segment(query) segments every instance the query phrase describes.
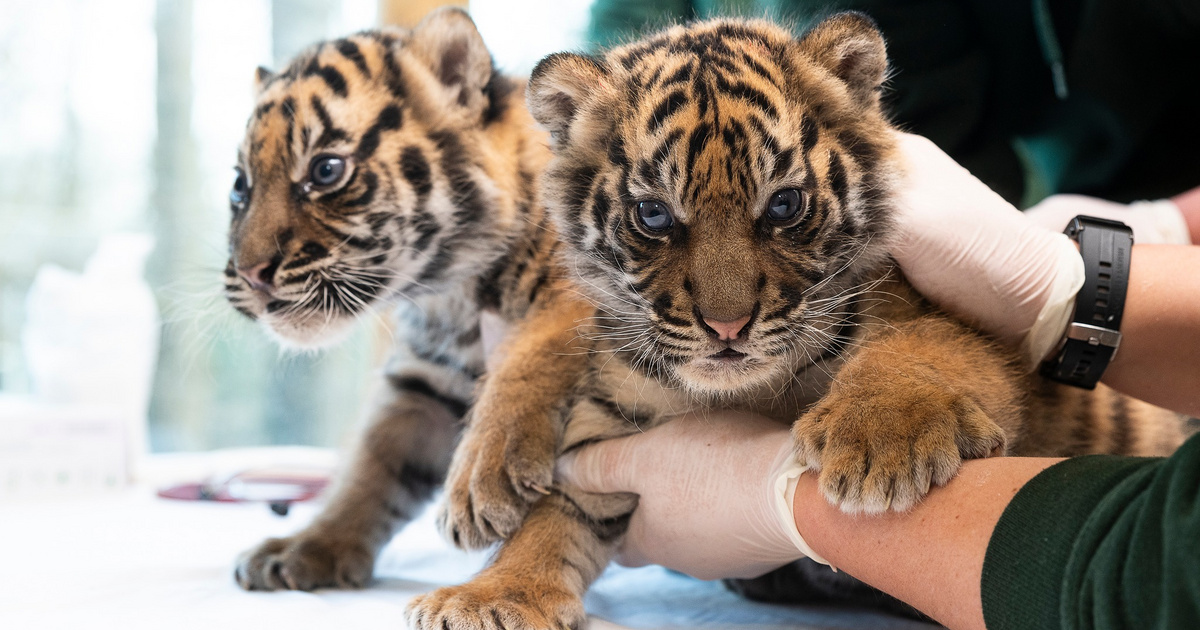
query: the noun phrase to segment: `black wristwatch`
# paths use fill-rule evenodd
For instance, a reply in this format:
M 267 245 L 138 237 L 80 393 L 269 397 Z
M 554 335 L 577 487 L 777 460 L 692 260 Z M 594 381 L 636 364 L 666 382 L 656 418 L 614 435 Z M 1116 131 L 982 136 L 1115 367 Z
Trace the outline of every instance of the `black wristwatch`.
M 1052 380 L 1087 389 L 1093 389 L 1118 350 L 1121 340 L 1120 327 L 1127 290 L 1133 239 L 1132 229 L 1123 223 L 1080 215 L 1075 217 L 1066 228 L 1065 234 L 1077 242 L 1085 267 L 1085 282 L 1077 296 L 1074 316 L 1056 353 L 1041 366 L 1041 374 Z

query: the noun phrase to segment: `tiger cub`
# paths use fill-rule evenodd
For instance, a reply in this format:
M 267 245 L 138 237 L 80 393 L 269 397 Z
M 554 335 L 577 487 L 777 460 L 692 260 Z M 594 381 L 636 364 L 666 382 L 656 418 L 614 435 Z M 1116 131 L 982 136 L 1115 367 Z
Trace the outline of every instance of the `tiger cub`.
M 541 204 L 537 179 L 549 156 L 548 142 L 524 108 L 522 83 L 499 74 L 470 18 L 458 9 L 433 13 L 413 30 L 383 29 L 315 45 L 277 74 L 259 69 L 256 104 L 238 154 L 238 173 L 231 192 L 230 258 L 225 271 L 225 290 L 232 305 L 286 343 L 307 348 L 333 342 L 373 305 L 395 305 L 395 347 L 380 384 L 381 392 L 350 467 L 319 517 L 292 537 L 268 540 L 240 557 L 235 574 L 242 588 L 266 590 L 361 586 L 371 577 L 376 554 L 397 530 L 415 516 L 444 479 L 453 449 L 485 364 L 480 337 L 480 314 L 492 310 L 503 320 L 525 319 L 536 325 L 550 347 L 573 326 L 570 311 L 560 308 L 539 321 L 538 294 L 559 282 L 544 259 L 553 255 L 557 238 Z M 583 356 L 562 352 L 560 362 L 570 372 Z M 566 395 L 543 386 L 551 402 Z M 522 413 L 539 412 L 527 404 Z
M 1024 376 L 1013 354 L 930 307 L 894 272 L 888 254 L 893 222 L 891 192 L 903 175 L 879 95 L 886 71 L 885 41 L 869 19 L 851 12 L 827 19 L 798 39 L 768 22 L 721 19 L 676 27 L 609 52 L 602 58 L 557 53 L 540 62 L 529 81 L 530 111 L 552 134 L 555 158 L 547 170 L 544 195 L 565 246 L 567 266 L 599 310 L 586 332 L 592 350 L 563 419 L 548 429 L 529 419 L 519 431 L 557 437 L 559 451 L 645 429 L 688 411 L 723 409 L 749 410 L 792 424 L 798 459 L 816 469 L 824 496 L 849 512 L 905 510 L 955 474 L 964 459 L 1004 454 L 1165 453 L 1182 440 L 1178 417 L 1106 390 L 1079 391 Z M 512 493 L 489 493 L 459 479 L 487 479 L 494 449 L 479 425 L 504 421 L 481 403 L 452 463 L 442 527 L 459 544 L 478 547 L 509 531 L 492 564 L 466 585 L 440 589 L 411 602 L 408 619 L 418 629 L 582 627 L 584 591 L 608 563 L 637 500 L 625 495 L 590 495 L 560 482 L 530 506 L 512 506 Z M 503 388 L 508 363 L 492 371 L 489 384 Z M 505 466 L 528 468 L 509 452 Z

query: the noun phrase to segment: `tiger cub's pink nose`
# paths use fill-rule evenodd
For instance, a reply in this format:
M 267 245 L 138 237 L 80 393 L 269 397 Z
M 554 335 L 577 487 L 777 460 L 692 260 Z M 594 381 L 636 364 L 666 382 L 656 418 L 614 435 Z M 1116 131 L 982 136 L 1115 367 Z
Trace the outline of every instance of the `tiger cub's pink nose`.
M 273 282 L 274 269 L 270 262 L 264 262 L 249 268 L 238 267 L 237 272 L 253 289 L 267 293 L 269 293 L 274 289 Z
M 721 321 L 706 317 L 704 319 L 704 323 L 715 331 L 718 336 L 718 340 L 729 341 L 736 339 L 741 331 L 751 319 L 751 314 L 747 315 L 732 321 Z

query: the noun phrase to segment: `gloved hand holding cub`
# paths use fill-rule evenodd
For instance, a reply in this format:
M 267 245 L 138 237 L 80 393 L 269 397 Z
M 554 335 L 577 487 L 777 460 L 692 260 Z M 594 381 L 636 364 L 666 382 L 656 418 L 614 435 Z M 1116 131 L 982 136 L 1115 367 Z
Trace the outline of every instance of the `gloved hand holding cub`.
M 1023 213 L 987 187 L 925 137 L 899 133 L 899 145 L 907 176 L 897 196 L 897 240 L 892 253 L 907 278 L 923 295 L 946 310 L 1013 345 L 1022 345 L 1029 367 L 1035 366 L 1056 346 L 1070 318 L 1075 297 L 1083 283 L 1084 266 L 1074 244 L 1062 232 L 1072 217 L 1081 214 L 1121 221 L 1133 227 L 1135 243 L 1190 244 L 1187 225 L 1179 209 L 1171 201 L 1143 202 L 1127 206 L 1076 195 L 1053 196 Z

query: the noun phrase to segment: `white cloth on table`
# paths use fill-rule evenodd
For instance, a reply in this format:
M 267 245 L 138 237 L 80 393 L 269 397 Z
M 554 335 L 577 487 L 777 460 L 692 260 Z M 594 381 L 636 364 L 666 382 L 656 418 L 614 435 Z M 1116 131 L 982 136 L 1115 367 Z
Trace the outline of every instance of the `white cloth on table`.
M 361 591 L 340 591 L 251 593 L 240 590 L 232 580 L 232 564 L 237 554 L 268 536 L 283 536 L 300 528 L 315 512 L 315 506 L 298 504 L 286 518 L 273 515 L 264 505 L 168 501 L 155 498 L 149 490 L 138 490 L 80 499 L 0 504 L 0 627 L 9 630 L 147 629 L 298 630 L 404 628 L 403 609 L 410 597 L 440 586 L 465 581 L 486 562 L 486 553 L 464 554 L 444 544 L 433 527 L 432 509 L 407 528 L 385 549 L 377 565 L 375 584 Z M 594 586 L 587 599 L 591 630 L 618 628 L 684 628 L 736 630 L 855 628 L 887 630 L 915 630 L 932 626 L 877 614 L 815 607 L 776 606 L 749 602 L 725 590 L 719 583 L 699 581 L 655 567 L 628 570 L 613 565 Z

